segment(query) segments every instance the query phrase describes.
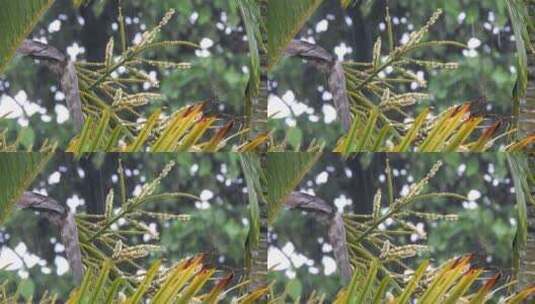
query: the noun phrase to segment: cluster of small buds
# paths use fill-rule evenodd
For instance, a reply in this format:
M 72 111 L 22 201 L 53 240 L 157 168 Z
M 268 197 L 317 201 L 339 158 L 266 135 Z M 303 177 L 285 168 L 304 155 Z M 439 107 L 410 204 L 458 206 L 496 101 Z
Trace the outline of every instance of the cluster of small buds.
M 438 20 L 442 14 L 442 9 L 439 9 L 435 11 L 427 23 L 424 27 L 426 31 L 430 31 L 429 30 Z
M 170 162 L 166 164 L 166 165 L 160 174 L 155 180 L 155 182 L 159 184 L 161 180 L 167 176 L 173 168 L 175 166 L 175 162 L 174 161 L 170 161 Z
M 191 67 L 191 63 L 183 62 L 172 62 L 168 61 L 150 60 L 144 59 L 143 62 L 156 67 L 167 69 L 179 69 L 177 70 L 190 69 Z
M 382 197 L 381 191 L 382 190 L 378 189 L 374 197 L 373 202 L 373 215 L 372 217 L 374 221 L 379 219 L 380 215 L 381 207 L 381 195 Z
M 170 9 L 170 10 L 166 12 L 166 13 L 160 22 L 157 28 L 160 29 L 166 25 L 168 23 L 175 13 L 175 11 L 174 9 Z
M 383 109 L 401 108 L 413 105 L 419 101 L 422 100 L 431 98 L 431 95 L 423 93 L 404 93 L 406 94 L 401 94 L 394 96 L 392 96 L 387 99 L 382 101 L 379 106 Z
M 443 13 L 442 9 L 437 9 L 433 14 L 424 27 L 425 32 L 428 32 L 431 27 L 436 23 L 442 14 Z
M 439 162 L 435 163 L 427 175 L 419 181 L 410 185 L 408 194 L 406 196 L 399 198 L 395 200 L 393 206 L 398 207 L 408 202 L 415 196 L 419 194 L 427 184 L 432 177 L 434 177 L 442 165 L 442 161 L 437 161 Z
M 106 46 L 105 53 L 105 60 L 104 62 L 106 67 L 110 67 L 113 63 L 113 55 L 114 45 L 114 41 L 113 37 L 110 37 L 110 39 L 107 44 Z
M 426 220 L 433 221 L 443 220 L 448 221 L 457 221 L 458 219 L 458 215 L 454 214 L 442 214 L 432 213 L 422 212 L 408 211 L 410 212 L 405 212 L 405 215 L 410 215 L 418 217 Z
M 430 19 L 428 21 L 425 26 L 424 26 L 419 30 L 410 34 L 409 40 L 407 44 L 405 45 L 412 46 L 420 42 L 424 36 L 424 35 L 428 33 L 430 28 L 436 23 L 442 14 L 442 10 L 438 8 L 438 10 L 434 12 Z
M 107 218 L 111 217 L 112 215 L 113 208 L 114 192 L 111 188 L 106 197 L 105 206 L 105 214 Z
M 417 64 L 417 65 L 431 69 L 440 69 L 451 70 L 455 70 L 459 68 L 459 63 L 455 62 L 444 62 L 430 61 L 424 60 L 410 59 L 406 61 L 409 63 Z
M 429 247 L 425 245 L 421 245 L 411 244 L 412 245 L 394 246 L 390 245 L 387 247 L 382 248 L 387 250 L 381 250 L 380 258 L 385 260 L 400 259 L 404 259 L 408 258 L 413 257 L 422 252 L 429 250 Z
M 373 66 L 374 68 L 378 68 L 381 62 L 381 52 L 382 42 L 380 37 L 379 36 L 373 48 Z
M 442 165 L 442 161 L 437 161 L 439 162 L 435 163 L 427 175 L 417 183 L 414 184 L 410 187 L 412 188 L 409 193 L 411 193 L 407 196 L 414 196 L 419 194 L 425 185 L 427 185 L 430 179 L 434 177 Z
M 142 187 L 140 192 L 138 196 L 129 200 L 127 203 L 131 203 L 136 202 L 140 199 L 152 194 L 156 189 L 157 185 L 158 186 L 162 179 L 166 177 L 175 165 L 175 161 L 171 161 L 166 165 L 162 171 L 159 176 L 149 183 L 145 183 Z
M 168 10 L 160 22 L 156 27 L 149 31 L 147 31 L 142 34 L 142 38 L 139 44 L 138 44 L 133 48 L 138 49 L 142 48 L 145 46 L 153 42 L 155 39 L 157 35 L 161 30 L 161 28 L 165 26 L 168 23 L 175 13 L 175 9 Z
M 440 160 L 436 162 L 431 169 L 428 174 L 424 177 L 423 181 L 426 183 L 432 178 L 433 178 L 443 165 L 442 160 L 441 162 Z
M 152 212 L 143 210 L 140 213 L 148 216 L 162 220 L 178 220 L 183 222 L 187 222 L 191 219 L 191 215 L 181 214 L 174 214 L 159 212 Z
M 148 256 L 152 252 L 161 250 L 161 247 L 157 245 L 149 245 L 143 244 L 145 245 L 138 245 L 124 248 L 113 254 L 112 257 L 115 260 L 121 261 L 124 260 L 133 260 L 141 258 Z
M 448 214 L 444 215 L 441 215 L 442 219 L 448 221 L 457 221 L 459 220 L 459 216 L 456 214 Z
M 437 9 L 428 21 L 425 26 L 423 26 L 420 30 L 410 33 L 408 41 L 404 44 L 398 47 L 394 50 L 390 56 L 392 58 L 398 58 L 412 47 L 419 43 L 428 32 L 431 26 L 434 25 L 442 14 L 442 9 Z
M 153 93 L 136 93 L 138 94 L 134 94 L 126 96 L 119 100 L 115 101 L 114 100 L 113 106 L 119 108 L 129 107 L 132 108 L 139 107 L 148 104 L 150 101 L 163 98 L 161 94 Z

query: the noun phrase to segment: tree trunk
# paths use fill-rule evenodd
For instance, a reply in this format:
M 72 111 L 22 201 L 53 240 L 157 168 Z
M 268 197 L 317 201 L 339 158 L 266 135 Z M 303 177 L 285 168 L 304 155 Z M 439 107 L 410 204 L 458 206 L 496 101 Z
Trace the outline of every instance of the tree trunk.
M 519 127 L 520 137 L 524 137 L 535 133 L 535 55 L 530 48 L 527 48 L 528 66 L 528 78 L 527 89 L 525 97 L 520 99 Z M 527 4 L 529 18 L 532 20 L 535 18 L 535 4 Z M 535 31 L 529 33 L 531 44 L 535 46 Z
M 260 220 L 260 233 L 259 237 L 258 246 L 257 246 L 251 250 L 251 256 L 252 260 L 251 269 L 249 274 L 251 279 L 251 283 L 249 286 L 249 291 L 253 291 L 267 286 L 267 265 L 268 253 L 267 255 L 268 247 L 268 240 L 267 236 L 268 232 L 268 225 L 267 204 L 264 202 L 259 202 Z
M 528 47 L 527 51 L 528 61 L 528 79 L 526 95 L 521 99 L 520 106 L 520 114 L 518 119 L 520 139 L 521 138 L 535 133 L 535 55 Z M 524 288 L 529 286 L 535 282 L 535 206 L 528 200 L 527 205 L 528 228 L 527 241 L 524 248 L 520 253 L 520 264 L 518 276 L 518 280 L 519 288 Z M 535 17 L 535 4 L 529 4 L 526 2 L 529 17 L 532 21 Z M 529 170 L 528 168 L 529 175 L 534 173 L 535 156 L 531 155 L 528 158 Z M 535 45 L 535 32 L 530 32 L 530 40 L 532 45 Z M 535 191 L 531 189 L 532 195 L 535 195 Z
M 535 133 L 535 54 L 528 51 L 528 81 L 526 93 L 525 97 L 520 99 L 520 111 L 518 120 L 519 126 L 519 132 L 520 138 L 524 138 Z M 531 41 L 535 46 L 535 37 L 532 37 Z M 533 144 L 529 148 L 534 149 Z M 532 34 L 535 36 L 535 33 Z
M 242 168 L 248 191 L 250 225 L 248 235 L 245 244 L 245 264 L 246 278 L 249 283 L 243 288 L 248 292 L 252 292 L 256 290 L 267 286 L 267 255 L 268 241 L 267 237 L 268 227 L 268 206 L 265 200 L 267 187 L 264 180 L 259 177 L 263 174 L 263 166 L 265 163 L 265 153 L 242 153 L 240 156 Z
M 260 81 L 258 95 L 252 98 L 251 111 L 249 139 L 250 140 L 265 132 L 267 124 L 267 103 L 268 93 L 267 82 L 268 78 L 267 35 L 266 25 L 265 21 L 267 17 L 268 0 L 259 0 L 261 18 L 260 29 L 262 41 L 259 46 L 260 66 Z M 259 197 L 259 215 L 260 221 L 258 245 L 251 249 L 251 266 L 249 274 L 251 281 L 248 288 L 250 291 L 267 286 L 268 230 L 268 209 L 267 203 L 263 198 L 268 193 L 262 193 Z M 262 145 L 259 150 L 261 150 L 259 155 L 261 168 L 265 168 L 266 150 L 266 145 Z M 263 186 L 263 192 L 267 192 L 267 187 Z M 267 300 L 263 297 L 262 301 Z
M 526 287 L 532 286 L 533 282 L 535 282 L 535 206 L 528 202 L 527 207 L 528 227 L 527 236 L 527 240 L 525 246 L 521 252 L 519 252 L 520 256 L 520 261 L 518 277 L 518 285 L 519 289 L 528 288 Z M 534 162 L 535 159 L 531 158 Z
M 250 120 L 249 126 L 251 129 L 248 140 L 251 140 L 262 134 L 266 133 L 267 129 L 267 110 L 268 88 L 268 59 L 267 48 L 268 42 L 267 35 L 266 22 L 268 6 L 268 0 L 262 0 L 259 2 L 260 8 L 260 18 L 261 16 L 260 29 L 262 42 L 258 46 L 260 61 L 260 81 L 257 94 L 252 93 L 251 103 Z M 259 149 L 265 149 L 264 144 Z M 256 90 L 253 88 L 247 88 L 250 90 Z

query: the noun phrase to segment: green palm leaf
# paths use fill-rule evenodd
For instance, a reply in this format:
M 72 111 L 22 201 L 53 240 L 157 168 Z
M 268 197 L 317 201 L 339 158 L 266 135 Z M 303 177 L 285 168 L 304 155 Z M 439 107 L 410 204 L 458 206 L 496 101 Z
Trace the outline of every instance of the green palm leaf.
M 2 29 L 2 34 L 0 38 L 0 73 L 2 72 L 7 64 L 15 53 L 17 48 L 25 37 L 29 34 L 42 15 L 52 4 L 54 0 L 28 0 L 20 1 L 4 0 L 2 3 L 2 8 L 0 11 L 0 29 Z
M 260 157 L 254 153 L 242 153 L 240 156 L 242 166 L 247 186 L 249 199 L 249 216 L 250 226 L 245 246 L 245 265 L 248 271 L 249 278 L 251 282 L 250 289 L 254 289 L 266 285 L 265 278 L 265 263 L 267 259 L 267 216 L 266 205 L 263 199 L 264 188 L 265 184 L 262 169 Z
M 514 31 L 518 55 L 518 61 L 517 65 L 518 73 L 517 81 L 513 93 L 513 111 L 514 121 L 519 130 L 518 134 L 522 137 L 531 134 L 533 129 L 533 123 L 531 122 L 533 118 L 532 110 L 535 105 L 533 94 L 533 76 L 530 72 L 535 61 L 535 52 L 533 44 L 533 35 L 535 32 L 535 22 L 533 16 L 535 12 L 532 2 L 523 0 L 508 0 L 507 4 L 511 21 Z
M 305 23 L 323 1 L 321 0 L 272 0 L 268 2 L 268 14 L 266 24 L 268 35 L 268 64 L 270 68 L 274 66 L 282 56 L 283 53 L 290 42 L 294 38 Z
M 260 182 L 262 172 L 259 159 L 254 153 L 242 153 L 240 156 L 242 166 L 248 190 L 249 208 L 249 217 L 251 222 L 248 240 L 248 244 L 252 247 L 257 245 L 260 232 L 259 196 L 262 195 L 262 190 Z
M 259 47 L 262 47 L 262 41 L 260 31 L 260 25 L 261 19 L 259 6 L 256 1 L 250 0 L 236 0 L 242 16 L 243 22 L 245 26 L 249 47 L 251 59 L 251 81 L 258 85 L 260 78 L 260 62 Z
M 519 280 L 520 286 L 527 285 L 532 281 L 535 268 L 530 260 L 529 247 L 530 238 L 529 233 L 529 222 L 530 214 L 529 210 L 535 207 L 534 199 L 530 193 L 529 178 L 529 167 L 528 159 L 524 154 L 512 153 L 507 156 L 511 173 L 513 180 L 516 197 L 517 220 L 518 224 L 515 239 L 513 243 L 513 265 L 515 273 Z
M 53 154 L 53 149 L 51 149 L 46 152 L 40 153 L 7 153 L 0 155 L 0 224 L 4 221 L 10 211 L 24 191 L 28 188 L 34 179 L 43 168 L 46 163 Z
M 483 286 L 477 286 L 477 281 L 482 279 L 483 269 L 476 268 L 470 266 L 471 256 L 466 256 L 446 262 L 433 273 L 426 271 L 429 264 L 427 260 L 420 264 L 408 283 L 404 286 L 400 294 L 393 298 L 388 299 L 385 295 L 385 291 L 388 287 L 390 278 L 387 274 L 380 284 L 379 288 L 370 288 L 379 282 L 376 262 L 372 262 L 370 272 L 365 276 L 356 272 L 350 285 L 340 291 L 333 303 L 337 304 L 356 303 L 368 303 L 366 295 L 374 296 L 375 303 L 391 303 L 395 304 L 412 303 L 415 299 L 419 303 L 487 303 L 499 297 L 493 293 L 499 288 L 494 289 L 497 282 L 497 274 L 484 281 Z M 535 287 L 529 287 L 500 300 L 500 303 L 522 303 L 535 293 Z M 322 303 L 312 297 L 306 303 Z
M 204 264 L 202 255 L 200 255 L 178 262 L 165 272 L 160 269 L 161 261 L 154 262 L 148 270 L 143 279 L 138 285 L 131 289 L 125 287 L 123 278 L 112 279 L 112 270 L 115 265 L 111 260 L 105 261 L 99 269 L 92 267 L 87 273 L 81 286 L 73 291 L 66 303 L 143 303 L 147 301 L 154 303 L 200 303 L 215 304 L 228 297 L 225 290 L 231 282 L 232 275 L 215 278 L 216 271 Z M 268 291 L 264 289 L 259 289 L 236 300 L 232 303 L 254 303 Z M 120 301 L 121 293 L 130 295 L 127 300 Z
M 518 84 L 518 89 L 524 93 L 527 86 L 527 54 L 526 49 L 530 43 L 528 32 L 528 24 L 530 21 L 528 14 L 528 9 L 522 0 L 508 0 L 507 3 L 511 22 L 513 26 L 518 55 L 518 65 L 519 69 Z
M 281 208 L 284 200 L 299 184 L 308 171 L 312 168 L 319 158 L 322 153 L 314 152 L 306 153 L 271 153 L 267 155 L 264 168 L 264 173 L 266 178 L 267 190 L 266 200 L 268 204 L 268 216 L 270 223 L 274 220 Z
M 240 10 L 245 28 L 249 45 L 250 59 L 249 67 L 251 72 L 245 95 L 245 111 L 247 118 L 247 124 L 250 129 L 248 133 L 250 139 L 256 136 L 265 129 L 264 120 L 265 122 L 265 114 L 264 110 L 267 106 L 264 100 L 259 96 L 261 83 L 260 77 L 261 65 L 261 54 L 265 54 L 265 47 L 261 36 L 262 18 L 258 1 L 248 0 L 236 0 L 238 6 Z

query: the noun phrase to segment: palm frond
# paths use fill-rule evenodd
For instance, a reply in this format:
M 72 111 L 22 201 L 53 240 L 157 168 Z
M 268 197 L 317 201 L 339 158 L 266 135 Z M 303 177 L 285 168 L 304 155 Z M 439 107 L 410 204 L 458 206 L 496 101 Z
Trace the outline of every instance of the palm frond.
M 253 153 L 240 153 L 241 163 L 247 186 L 249 206 L 249 217 L 250 225 L 245 246 L 245 266 L 253 288 L 267 285 L 265 275 L 265 259 L 267 259 L 267 209 L 266 203 L 263 197 L 265 190 L 265 177 L 263 174 L 261 160 L 257 154 Z
M 288 45 L 301 29 L 305 23 L 323 1 L 321 0 L 295 0 L 291 1 L 281 0 L 272 0 L 268 2 L 268 14 L 266 22 L 266 26 L 268 34 L 268 43 L 269 67 L 272 68 L 281 58 Z
M 202 254 L 184 259 L 169 267 L 165 267 L 161 261 L 154 262 L 140 279 L 139 284 L 134 288 L 130 290 L 122 278 L 116 278 L 111 274 L 115 263 L 111 260 L 107 260 L 96 267 L 92 267 L 88 270 L 80 287 L 72 291 L 65 303 L 127 303 L 131 304 L 144 303 L 148 300 L 152 303 L 177 303 L 181 304 L 192 303 L 198 303 L 215 304 L 230 298 L 226 293 L 233 275 L 227 275 L 220 277 L 216 277 L 216 270 L 208 267 L 204 262 Z M 253 303 L 268 293 L 268 289 L 259 289 L 234 299 L 233 303 L 242 304 Z M 0 300 L 15 303 L 23 299 L 17 294 L 11 295 L 5 290 L 5 286 L 1 286 Z M 46 294 L 38 303 L 52 304 L 57 302 L 53 295 Z
M 471 266 L 472 256 L 464 256 L 449 261 L 435 269 L 429 270 L 431 267 L 429 261 L 422 262 L 413 274 L 408 277 L 408 282 L 402 290 L 396 292 L 391 283 L 391 279 L 388 275 L 381 277 L 377 272 L 377 263 L 372 261 L 371 270 L 367 275 L 355 274 L 350 284 L 338 293 L 333 303 L 338 304 L 377 303 L 407 304 L 416 301 L 420 303 L 442 303 L 446 304 L 463 303 L 493 303 L 501 298 L 494 292 L 501 288 L 496 286 L 499 274 L 486 279 L 482 277 L 485 270 Z M 514 304 L 522 303 L 535 294 L 535 287 L 528 287 L 501 299 L 499 303 Z M 311 296 L 306 302 L 312 304 L 318 304 L 323 302 L 320 296 Z M 483 285 L 478 287 L 478 281 L 484 280 Z
M 117 125 L 112 121 L 110 112 L 106 110 L 98 117 L 89 116 L 85 122 L 79 135 L 72 139 L 68 146 L 67 151 L 72 152 L 79 156 L 83 153 L 98 151 L 136 152 L 143 151 L 160 152 L 183 151 L 203 151 L 216 152 L 227 146 L 230 140 L 239 134 L 231 134 L 234 125 L 232 121 L 219 126 L 216 125 L 218 121 L 216 117 L 205 115 L 204 110 L 204 103 L 183 107 L 167 117 L 159 110 L 154 111 L 143 124 L 133 131 L 128 131 L 128 128 L 122 125 Z M 269 139 L 264 133 L 250 141 L 234 148 L 237 151 L 251 151 Z
M 165 166 L 156 178 L 143 184 L 140 194 L 128 198 L 124 185 L 124 171 L 120 163 L 118 173 L 121 183 L 118 196 L 112 188 L 106 198 L 106 211 L 101 215 L 77 214 L 76 218 L 78 226 L 80 244 L 84 263 L 89 268 L 97 268 L 106 261 L 107 257 L 111 257 L 114 262 L 109 272 L 114 276 L 123 277 L 125 286 L 137 286 L 139 282 L 136 273 L 145 270 L 137 261 L 147 257 L 150 253 L 161 250 L 160 246 L 153 244 L 142 244 L 130 245 L 125 241 L 124 234 L 133 235 L 149 234 L 154 239 L 159 239 L 159 235 L 151 230 L 147 225 L 143 223 L 143 219 L 150 218 L 157 220 L 170 220 L 187 221 L 190 216 L 182 214 L 174 214 L 148 211 L 145 206 L 151 202 L 174 201 L 181 199 L 199 199 L 190 194 L 181 192 L 173 193 L 156 193 L 159 183 L 167 176 L 174 166 L 174 161 Z M 124 222 L 117 231 L 112 228 L 120 220 Z M 119 209 L 113 207 L 117 202 L 120 207 Z
M 478 116 L 473 116 L 470 111 L 470 103 L 455 107 L 452 107 L 437 115 L 432 115 L 429 109 L 424 109 L 413 121 L 398 125 L 399 131 L 395 134 L 392 124 L 379 122 L 380 112 L 379 108 L 373 108 L 368 115 L 356 115 L 349 133 L 338 141 L 334 151 L 339 152 L 346 156 L 353 152 L 373 151 L 398 152 L 416 151 L 421 152 L 483 152 L 495 146 L 498 139 L 508 134 L 510 130 L 500 134 L 498 130 L 502 125 L 501 121 L 494 122 L 489 127 L 481 128 L 485 118 Z M 510 143 L 501 149 L 511 152 L 521 151 L 535 142 L 535 137 L 532 135 Z M 478 129 L 483 129 L 479 133 Z
M 427 175 L 411 185 L 408 195 L 399 198 L 387 197 L 387 203 L 383 204 L 383 198 L 381 189 L 377 190 L 373 200 L 373 212 L 369 214 L 344 214 L 344 220 L 347 233 L 347 244 L 350 256 L 350 260 L 355 272 L 366 273 L 369 266 L 376 258 L 379 262 L 379 273 L 393 277 L 392 286 L 402 286 L 403 271 L 394 271 L 390 269 L 398 269 L 411 270 L 405 265 L 404 261 L 428 250 L 427 246 L 415 243 L 397 245 L 393 240 L 396 234 L 417 234 L 421 239 L 425 239 L 426 235 L 417 229 L 414 225 L 410 223 L 409 218 L 414 217 L 434 221 L 444 220 L 449 221 L 455 221 L 458 217 L 454 214 L 443 214 L 415 211 L 411 204 L 424 199 L 437 198 L 464 200 L 463 196 L 453 193 L 423 193 L 424 187 L 434 176 L 441 166 L 440 161 L 432 167 Z M 379 228 L 388 219 L 393 220 L 392 224 L 387 227 Z M 388 182 L 389 194 L 392 183 Z
M 2 223 L 8 215 L 23 193 L 31 184 L 35 178 L 45 166 L 47 162 L 53 154 L 55 147 L 54 145 L 44 152 L 24 153 L 5 153 L 0 155 L 0 223 Z
M 515 274 L 519 281 L 521 287 L 529 284 L 533 277 L 529 274 L 533 272 L 533 265 L 530 265 L 530 262 L 525 260 L 528 253 L 526 252 L 528 244 L 529 234 L 529 220 L 530 212 L 527 210 L 535 209 L 535 200 L 531 193 L 530 188 L 529 172 L 530 168 L 527 156 L 517 153 L 512 153 L 507 155 L 510 170 L 513 180 L 516 198 L 517 218 L 517 229 L 513 246 L 513 266 Z
M 527 66 L 528 66 L 527 53 L 528 48 L 532 48 L 528 31 L 529 25 L 532 21 L 529 17 L 527 4 L 522 0 L 507 0 L 507 4 L 511 22 L 513 27 L 518 56 L 518 62 L 517 66 L 519 75 L 517 81 L 517 89 L 520 96 L 524 96 L 527 88 L 528 73 Z
M 278 214 L 286 197 L 292 193 L 304 177 L 319 159 L 322 153 L 314 152 L 307 153 L 271 153 L 266 156 L 265 163 L 263 168 L 267 186 L 266 200 L 268 204 L 268 216 L 271 223 Z
M 2 10 L 0 10 L 0 27 L 2 30 L 2 35 L 0 41 L 0 73 L 2 73 L 7 64 L 15 53 L 17 48 L 30 32 L 41 17 L 53 3 L 53 0 L 30 0 L 26 1 L 6 1 L 2 3 Z
M 262 37 L 262 33 L 265 28 L 264 19 L 261 13 L 261 5 L 258 1 L 246 0 L 236 0 L 241 13 L 242 19 L 245 26 L 249 48 L 250 59 L 249 68 L 251 72 L 245 95 L 245 111 L 247 119 L 247 126 L 250 136 L 255 137 L 261 132 L 265 130 L 265 109 L 267 106 L 260 95 L 261 88 L 266 86 L 261 86 L 261 58 L 265 57 L 265 46 Z

